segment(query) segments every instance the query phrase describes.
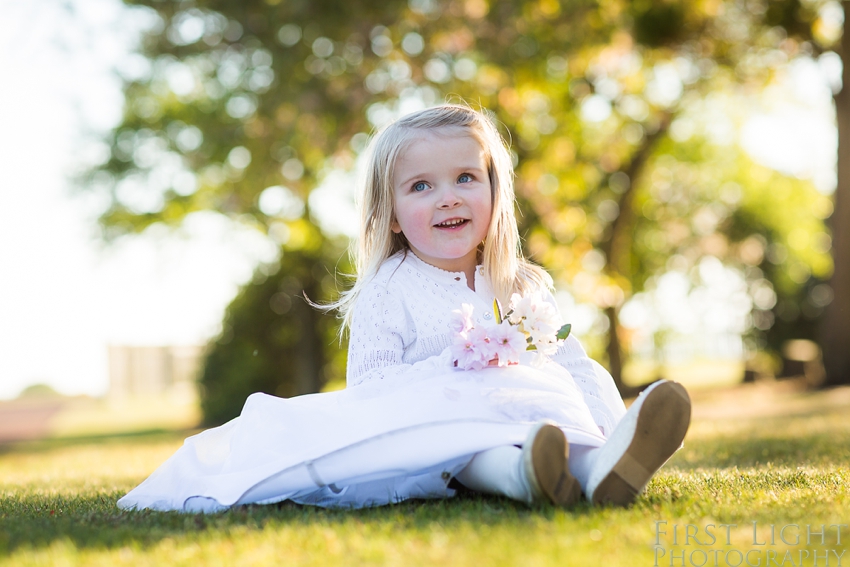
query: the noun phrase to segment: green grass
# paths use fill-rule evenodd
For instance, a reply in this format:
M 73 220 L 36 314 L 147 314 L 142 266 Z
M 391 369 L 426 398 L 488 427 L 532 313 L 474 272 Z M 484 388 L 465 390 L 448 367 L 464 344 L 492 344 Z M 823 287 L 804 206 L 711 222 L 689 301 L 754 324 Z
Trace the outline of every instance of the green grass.
M 697 394 L 692 428 L 685 446 L 657 475 L 638 502 L 628 509 L 596 509 L 583 504 L 567 511 L 550 507 L 531 509 L 505 499 L 467 495 L 447 501 L 409 502 L 393 506 L 356 511 L 332 511 L 291 505 L 245 507 L 211 516 L 118 511 L 115 500 L 138 483 L 178 447 L 187 432 L 152 431 L 134 434 L 41 441 L 0 450 L 0 567 L 8 565 L 447 565 L 573 565 L 654 566 L 656 521 L 665 521 L 659 565 L 670 565 L 669 553 L 684 554 L 684 565 L 699 565 L 707 553 L 707 565 L 727 565 L 725 553 L 733 549 L 750 555 L 752 565 L 800 565 L 798 552 L 810 552 L 801 565 L 815 565 L 812 554 L 830 552 L 830 565 L 839 565 L 836 556 L 849 548 L 850 527 L 843 528 L 839 545 L 835 528 L 828 528 L 822 545 L 818 535 L 806 546 L 805 525 L 850 524 L 850 421 L 845 417 L 850 406 L 850 389 L 815 394 L 759 386 L 731 391 Z M 704 528 L 709 525 L 730 524 L 728 547 L 724 530 L 715 528 L 718 540 L 709 546 Z M 787 524 L 800 524 L 801 542 L 793 545 L 794 527 L 786 530 L 787 545 L 778 540 L 779 530 Z M 700 542 L 684 540 L 686 528 L 697 534 Z M 764 546 L 753 545 L 753 522 L 757 522 L 757 538 Z M 775 525 L 775 545 L 770 545 L 770 524 Z M 793 563 L 783 554 L 792 549 Z M 849 552 L 841 560 L 850 566 Z M 679 545 L 672 545 L 675 529 Z

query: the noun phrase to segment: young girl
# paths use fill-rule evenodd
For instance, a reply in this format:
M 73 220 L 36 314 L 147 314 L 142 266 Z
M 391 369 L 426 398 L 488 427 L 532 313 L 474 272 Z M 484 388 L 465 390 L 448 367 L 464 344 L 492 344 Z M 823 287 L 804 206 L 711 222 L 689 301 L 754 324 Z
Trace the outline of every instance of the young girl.
M 456 482 L 472 490 L 504 495 L 527 503 L 574 504 L 583 494 L 594 504 L 626 505 L 633 501 L 659 467 L 680 447 L 690 421 L 690 401 L 683 387 L 663 380 L 652 385 L 626 410 L 608 373 L 588 357 L 576 339 L 567 338 L 550 357 L 534 359 L 526 352 L 510 365 L 495 358 L 480 370 L 463 370 L 451 354 L 453 312 L 465 304 L 470 323 L 485 328 L 496 324 L 492 308 L 494 297 L 507 306 L 512 294 L 540 293 L 553 305 L 550 276 L 521 257 L 514 211 L 513 174 L 508 148 L 487 116 L 462 106 L 446 105 L 407 115 L 380 131 L 371 142 L 361 201 L 362 218 L 355 284 L 336 305 L 350 331 L 346 390 L 282 399 L 262 394 L 249 396 L 239 418 L 187 439 L 183 447 L 146 480 L 117 503 L 123 508 L 212 512 L 247 503 L 270 503 L 286 500 L 326 507 L 359 507 L 381 505 L 413 498 L 443 498 L 455 495 Z

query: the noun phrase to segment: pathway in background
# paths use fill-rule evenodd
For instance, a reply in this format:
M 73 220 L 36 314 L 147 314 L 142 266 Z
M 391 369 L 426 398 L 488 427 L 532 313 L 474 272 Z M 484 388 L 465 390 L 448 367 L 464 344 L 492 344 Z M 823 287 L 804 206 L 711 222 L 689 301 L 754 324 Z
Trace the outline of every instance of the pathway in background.
M 153 430 L 183 430 L 196 427 L 200 420 L 200 412 L 197 404 L 185 400 L 164 398 L 140 399 L 122 403 L 84 396 L 17 400 L 0 403 L 0 446 L 26 441 L 57 437 L 75 437 L 79 436 L 121 434 Z
M 49 435 L 52 418 L 62 409 L 66 402 L 61 399 L 49 399 L 45 400 L 19 400 L 7 402 L 0 402 L 0 445 L 16 441 L 41 439 Z

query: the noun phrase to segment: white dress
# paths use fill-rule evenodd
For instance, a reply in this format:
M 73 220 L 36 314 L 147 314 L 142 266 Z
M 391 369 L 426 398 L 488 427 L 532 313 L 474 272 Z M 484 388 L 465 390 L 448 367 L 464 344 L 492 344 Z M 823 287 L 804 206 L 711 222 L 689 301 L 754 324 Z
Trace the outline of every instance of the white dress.
M 626 411 L 608 372 L 589 358 L 575 338 L 567 339 L 550 361 L 532 366 L 530 354 L 515 366 L 469 371 L 454 369 L 449 356 L 451 311 L 466 303 L 473 303 L 479 324 L 492 324 L 492 294 L 480 267 L 475 273 L 475 292 L 468 287 L 463 273 L 446 272 L 421 261 L 413 253 L 398 254 L 387 260 L 357 300 L 351 329 L 346 390 L 284 399 L 257 393 L 248 398 L 239 417 L 187 439 L 182 447 L 141 484 L 117 502 L 121 508 L 213 512 L 248 503 L 270 503 L 286 500 L 326 507 L 361 507 L 381 505 L 413 498 L 445 498 L 455 495 L 448 482 L 479 452 L 499 446 L 522 444 L 530 427 L 542 419 L 551 419 L 563 429 L 570 443 L 598 447 Z

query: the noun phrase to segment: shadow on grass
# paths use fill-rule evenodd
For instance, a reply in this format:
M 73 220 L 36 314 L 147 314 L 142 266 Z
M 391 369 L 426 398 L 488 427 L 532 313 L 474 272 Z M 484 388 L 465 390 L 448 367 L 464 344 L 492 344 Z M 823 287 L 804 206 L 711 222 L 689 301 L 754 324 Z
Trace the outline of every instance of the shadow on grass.
M 390 506 L 356 510 L 332 510 L 300 505 L 289 502 L 264 506 L 253 505 L 239 507 L 220 514 L 184 514 L 175 512 L 121 511 L 115 503 L 125 493 L 94 486 L 72 496 L 51 488 L 17 490 L 7 485 L 0 495 L 0 555 L 10 554 L 21 548 L 38 549 L 48 547 L 56 541 L 68 541 L 79 549 L 112 549 L 125 547 L 149 547 L 167 538 L 205 539 L 209 537 L 227 537 L 230 533 L 248 530 L 282 529 L 288 526 L 348 526 L 352 531 L 365 524 L 386 525 L 396 529 L 425 529 L 436 523 L 447 529 L 461 524 L 500 525 L 506 522 L 517 526 L 553 517 L 558 511 L 552 507 L 530 508 L 506 498 L 492 497 L 459 489 L 457 498 L 445 500 L 410 501 Z M 198 430 L 179 431 L 162 429 L 151 429 L 143 431 L 115 434 L 70 437 L 21 442 L 0 447 L 0 454 L 34 454 L 90 445 L 128 446 L 182 439 Z M 571 512 L 577 515 L 588 515 L 591 507 L 582 503 Z
M 247 505 L 217 514 L 183 514 L 175 512 L 121 511 L 114 504 L 121 494 L 116 493 L 67 498 L 60 496 L 33 496 L 22 499 L 0 497 L 0 554 L 9 554 L 20 548 L 44 548 L 59 540 L 71 541 L 77 549 L 91 548 L 114 549 L 126 546 L 147 548 L 166 538 L 177 537 L 203 540 L 209 537 L 226 537 L 234 532 L 244 533 L 245 528 L 254 531 L 284 528 L 288 526 L 326 526 L 359 531 L 365 524 L 390 526 L 394 530 L 428 530 L 436 524 L 448 531 L 459 525 L 493 526 L 507 524 L 520 528 L 525 525 L 534 526 L 541 519 L 553 519 L 560 511 L 551 506 L 531 508 L 509 499 L 459 491 L 457 498 L 444 500 L 408 501 L 395 505 L 355 510 L 325 509 L 284 502 L 274 505 Z M 583 502 L 569 512 L 575 517 L 588 516 L 593 512 L 589 504 Z

